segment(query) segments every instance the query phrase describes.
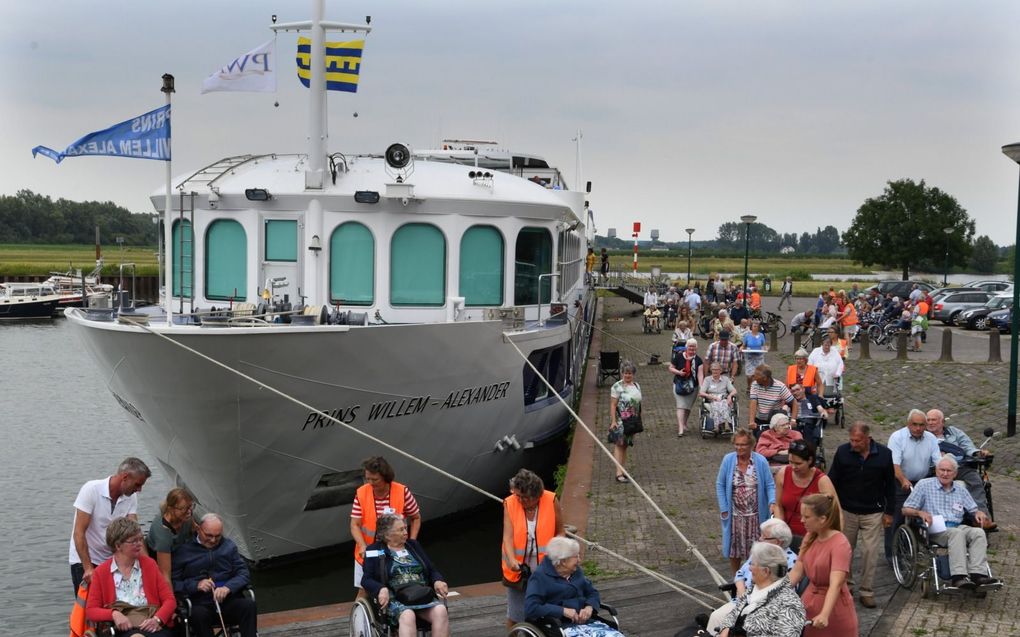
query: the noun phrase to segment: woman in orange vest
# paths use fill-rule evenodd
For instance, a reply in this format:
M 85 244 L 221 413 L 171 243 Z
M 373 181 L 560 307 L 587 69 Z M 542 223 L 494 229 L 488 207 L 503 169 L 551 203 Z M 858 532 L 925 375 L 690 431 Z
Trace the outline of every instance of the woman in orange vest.
M 803 385 L 808 394 L 822 395 L 822 381 L 817 369 L 814 365 L 807 364 L 809 353 L 804 349 L 800 347 L 795 354 L 795 364 L 789 366 L 787 370 L 786 381 L 787 387 L 792 387 L 797 384 Z
M 849 353 L 849 340 L 844 338 L 839 338 L 839 329 L 835 326 L 829 328 L 828 333 L 832 343 L 833 347 L 836 347 L 842 358 L 845 362 Z
M 525 591 L 527 584 L 527 576 L 538 566 L 545 554 L 547 543 L 553 536 L 564 536 L 564 530 L 560 505 L 553 492 L 545 490 L 543 480 L 530 470 L 522 469 L 510 480 L 511 495 L 504 499 L 502 554 L 503 585 L 507 587 L 507 627 L 511 627 L 516 623 L 525 621 Z
M 375 541 L 376 522 L 379 516 L 386 514 L 396 515 L 406 519 L 408 538 L 416 540 L 421 524 L 421 518 L 418 505 L 411 491 L 404 485 L 394 481 L 395 472 L 383 457 L 370 457 L 363 461 L 362 466 L 364 473 L 365 484 L 358 489 L 352 507 L 350 527 L 351 535 L 355 542 L 354 555 L 354 585 L 359 589 L 358 598 L 368 597 L 361 586 L 364 556 L 367 546 Z
M 852 341 L 859 328 L 859 319 L 857 310 L 853 303 L 847 303 L 842 310 L 842 314 L 840 318 L 840 323 L 843 333 L 846 337 L 848 344 Z

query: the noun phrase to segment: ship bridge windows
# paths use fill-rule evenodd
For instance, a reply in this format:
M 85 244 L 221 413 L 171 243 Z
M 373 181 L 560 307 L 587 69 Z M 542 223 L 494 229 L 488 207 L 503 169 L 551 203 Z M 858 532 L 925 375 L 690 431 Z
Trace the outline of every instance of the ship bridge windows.
M 561 393 L 566 385 L 569 374 L 570 359 L 568 343 L 533 351 L 527 359 L 549 382 L 555 389 L 556 393 Z M 524 405 L 529 405 L 549 397 L 550 393 L 548 387 L 529 365 L 525 364 L 523 370 Z
M 298 224 L 296 220 L 266 219 L 265 224 L 265 243 L 264 248 L 266 261 L 296 262 L 298 253 Z
M 329 252 L 330 264 L 330 302 L 359 306 L 368 306 L 374 304 L 375 250 L 374 237 L 366 226 L 357 222 L 346 222 L 337 227 L 331 235 Z
M 545 228 L 525 227 L 518 234 L 515 252 L 515 305 L 532 305 L 549 302 L 551 297 L 551 277 L 541 278 L 541 302 L 539 294 L 539 275 L 552 273 L 553 247 L 551 235 Z
M 171 251 L 173 296 L 183 296 L 189 298 L 193 297 L 193 246 L 194 236 L 192 226 L 188 219 L 174 221 L 172 228 L 172 246 Z
M 391 302 L 393 306 L 441 306 L 445 303 L 446 289 L 446 240 L 441 231 L 434 225 L 422 223 L 409 223 L 400 227 L 392 236 L 390 250 L 390 280 Z
M 245 230 L 237 221 L 226 219 L 219 219 L 210 224 L 206 233 L 205 296 L 210 299 L 227 300 L 247 297 L 247 243 Z
M 466 306 L 501 306 L 503 301 L 504 263 L 504 240 L 498 229 L 492 226 L 478 225 L 468 229 L 461 238 L 460 253 L 459 295 L 464 297 Z

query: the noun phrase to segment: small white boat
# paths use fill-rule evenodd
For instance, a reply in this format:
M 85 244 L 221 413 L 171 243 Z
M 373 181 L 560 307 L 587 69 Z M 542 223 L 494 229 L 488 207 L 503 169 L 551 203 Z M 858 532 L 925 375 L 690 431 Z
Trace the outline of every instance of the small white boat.
M 41 283 L 30 283 L 8 282 L 0 285 L 0 320 L 35 319 L 47 319 L 52 318 L 61 298 L 50 285 Z

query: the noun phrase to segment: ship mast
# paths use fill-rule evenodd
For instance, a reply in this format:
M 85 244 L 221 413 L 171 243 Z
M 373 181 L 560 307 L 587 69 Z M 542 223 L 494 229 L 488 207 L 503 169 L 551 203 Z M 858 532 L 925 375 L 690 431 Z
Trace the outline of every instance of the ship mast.
M 325 160 L 327 152 L 328 128 L 325 59 L 325 35 L 327 31 L 370 33 L 370 26 L 328 21 L 324 20 L 324 0 L 312 0 L 312 19 L 308 21 L 273 24 L 269 27 L 275 32 L 284 31 L 308 31 L 311 40 L 310 57 L 309 107 L 308 128 L 308 159 L 305 174 L 305 190 L 321 190 L 325 182 Z

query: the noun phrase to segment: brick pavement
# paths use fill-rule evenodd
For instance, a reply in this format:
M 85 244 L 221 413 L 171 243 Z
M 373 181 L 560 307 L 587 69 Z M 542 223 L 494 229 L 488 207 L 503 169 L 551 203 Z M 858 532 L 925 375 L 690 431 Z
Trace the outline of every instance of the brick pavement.
M 628 470 L 725 577 L 729 571 L 720 553 L 720 530 L 713 485 L 721 457 L 732 449 L 727 440 L 700 439 L 695 429 L 680 440 L 676 436 L 675 407 L 668 369 L 669 335 L 642 335 L 639 318 L 630 317 L 636 307 L 614 297 L 606 297 L 599 327 L 626 340 L 626 344 L 604 336 L 602 349 L 619 351 L 638 365 L 637 381 L 643 389 L 645 433 L 640 434 L 628 457 Z M 862 419 L 873 426 L 876 440 L 884 441 L 904 420 L 909 408 L 938 406 L 953 417 L 952 422 L 978 437 L 985 424 L 1004 430 L 1005 365 L 916 361 L 850 361 L 846 379 L 847 419 Z M 597 452 L 591 489 L 588 537 L 656 569 L 682 579 L 693 577 L 703 580 L 703 569 L 631 486 L 616 484 L 610 461 Z M 919 586 L 912 592 L 899 589 L 880 616 L 862 624 L 862 635 L 976 635 L 976 625 L 985 625 L 982 634 L 1020 634 L 1015 621 L 1020 603 L 1008 589 L 981 600 L 944 595 L 936 600 L 921 600 Z M 993 570 L 1011 588 L 1020 585 L 1020 549 L 1016 511 L 1020 498 L 1020 474 L 1015 466 L 1020 440 L 996 439 L 991 445 L 997 455 L 994 476 L 996 517 L 1003 531 L 991 536 L 990 555 Z M 586 556 L 585 569 L 599 579 L 633 575 L 627 567 L 592 550 Z M 595 427 L 604 432 L 608 426 L 609 386 L 598 391 Z M 780 342 L 779 353 L 769 353 L 769 363 L 779 370 L 791 361 L 792 339 L 788 336 Z M 831 427 L 825 433 L 829 453 L 847 439 L 845 430 Z M 698 611 L 684 599 L 673 609 L 680 623 Z M 666 364 L 650 366 L 648 353 L 658 354 Z M 746 397 L 741 395 L 742 414 L 746 414 Z

